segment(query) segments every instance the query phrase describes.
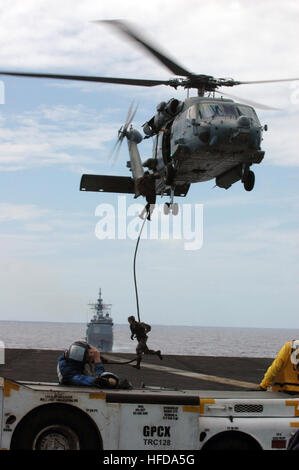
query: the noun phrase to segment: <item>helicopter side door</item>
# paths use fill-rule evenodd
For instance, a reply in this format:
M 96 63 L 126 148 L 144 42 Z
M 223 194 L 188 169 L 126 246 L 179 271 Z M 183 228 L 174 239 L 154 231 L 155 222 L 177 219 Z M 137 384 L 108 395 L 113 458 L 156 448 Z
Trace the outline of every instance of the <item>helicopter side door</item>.
M 171 139 L 171 135 L 172 121 L 167 123 L 164 128 L 160 130 L 156 137 L 154 142 L 153 155 L 157 162 L 156 169 L 161 172 L 165 166 L 166 167 L 171 162 L 172 158 L 170 145 Z
M 171 143 L 170 147 L 171 155 L 175 155 L 178 150 L 185 150 L 187 154 L 191 154 L 207 144 L 207 141 L 205 133 L 205 126 L 202 126 L 203 118 L 201 113 L 199 104 L 195 103 L 190 106 L 178 116 L 174 120 L 171 133 Z

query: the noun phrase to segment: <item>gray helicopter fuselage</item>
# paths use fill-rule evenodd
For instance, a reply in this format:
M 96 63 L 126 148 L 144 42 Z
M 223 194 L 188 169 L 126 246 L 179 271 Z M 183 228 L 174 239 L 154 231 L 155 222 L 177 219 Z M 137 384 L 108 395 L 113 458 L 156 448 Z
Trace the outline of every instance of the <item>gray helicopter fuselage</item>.
M 159 130 L 156 136 L 156 143 L 154 147 L 153 158 L 157 161 L 156 169 L 163 174 L 163 169 L 170 165 L 174 167 L 176 171 L 173 183 L 177 185 L 185 183 L 191 183 L 207 181 L 216 178 L 216 184 L 227 189 L 232 184 L 242 178 L 242 168 L 262 161 L 264 153 L 261 149 L 262 133 L 263 129 L 254 109 L 250 106 L 238 103 L 228 99 L 222 99 L 202 97 L 194 97 L 185 100 L 179 113 Z
M 135 198 L 141 194 L 137 188 L 135 182 L 143 177 L 145 167 L 154 175 L 156 195 L 186 196 L 192 183 L 203 182 L 215 179 L 216 186 L 227 189 L 238 181 L 242 181 L 245 189 L 250 192 L 254 186 L 254 174 L 250 169 L 251 165 L 260 163 L 264 157 L 264 152 L 261 148 L 262 135 L 263 129 L 253 107 L 226 99 L 219 99 L 204 97 L 193 97 L 181 102 L 175 99 L 160 103 L 157 107 L 157 114 L 142 126 L 147 138 L 154 137 L 153 156 L 142 163 L 138 148 L 138 144 L 143 140 L 141 134 L 126 123 L 125 128 L 120 134 L 127 137 L 130 160 L 127 164 L 132 173 L 132 178 L 102 175 L 83 175 L 81 180 L 80 189 L 86 191 L 99 191 L 135 194 Z

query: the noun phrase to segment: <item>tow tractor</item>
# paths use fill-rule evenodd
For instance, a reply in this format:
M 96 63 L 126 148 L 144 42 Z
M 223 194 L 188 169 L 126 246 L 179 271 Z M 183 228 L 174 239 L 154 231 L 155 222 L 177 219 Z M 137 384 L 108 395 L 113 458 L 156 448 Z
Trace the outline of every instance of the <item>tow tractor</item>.
M 282 393 L 251 391 L 205 391 L 171 390 L 154 387 L 126 390 L 104 390 L 93 388 L 62 386 L 56 383 L 24 382 L 0 378 L 0 448 L 18 450 L 26 449 L 41 450 L 165 450 L 255 450 L 286 449 L 289 439 L 299 427 L 299 396 L 290 396 Z

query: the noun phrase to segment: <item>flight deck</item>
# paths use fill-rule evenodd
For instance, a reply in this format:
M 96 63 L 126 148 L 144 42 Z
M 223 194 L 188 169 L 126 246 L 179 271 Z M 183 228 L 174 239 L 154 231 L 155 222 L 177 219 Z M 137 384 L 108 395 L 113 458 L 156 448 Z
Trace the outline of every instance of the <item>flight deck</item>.
M 163 388 L 171 390 L 209 390 L 250 391 L 257 387 L 274 358 L 230 357 L 171 355 L 164 355 L 162 362 L 158 357 L 149 355 L 144 356 L 140 371 L 132 367 L 137 362 L 126 363 L 137 357 L 133 354 L 115 353 L 104 353 L 103 357 L 108 361 L 105 365 L 106 371 L 114 372 L 122 378 L 126 377 L 132 384 L 134 388 L 150 387 Z M 19 381 L 50 382 L 58 382 L 56 370 L 58 357 L 64 351 L 56 350 L 32 349 L 5 349 L 5 364 L 0 366 L 0 376 Z

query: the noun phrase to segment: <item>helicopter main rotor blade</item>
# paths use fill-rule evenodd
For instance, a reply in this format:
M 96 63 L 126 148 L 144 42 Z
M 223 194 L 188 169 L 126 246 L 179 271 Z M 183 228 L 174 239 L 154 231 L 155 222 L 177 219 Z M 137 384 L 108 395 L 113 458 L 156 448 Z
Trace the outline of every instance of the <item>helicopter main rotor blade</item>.
M 270 106 L 262 104 L 261 103 L 250 100 L 236 96 L 236 95 L 229 94 L 225 92 L 225 93 L 221 91 L 215 90 L 215 92 L 227 97 L 232 98 L 239 101 L 257 108 L 267 110 L 279 110 L 279 108 L 270 107 Z
M 17 76 L 36 78 L 43 78 L 54 79 L 69 80 L 91 82 L 99 82 L 106 83 L 127 85 L 142 86 L 151 87 L 161 85 L 169 85 L 173 86 L 171 81 L 165 80 L 136 79 L 125 78 L 107 77 L 86 76 L 76 75 L 59 74 L 35 73 L 23 72 L 1 71 L 0 69 L 0 75 Z
M 125 22 L 117 20 L 98 20 L 93 23 L 102 23 L 110 25 L 115 28 L 122 33 L 139 44 L 143 47 L 157 59 L 161 63 L 167 67 L 170 71 L 176 75 L 180 76 L 184 76 L 188 77 L 193 75 L 192 73 L 181 66 L 169 58 L 156 48 L 147 40 L 141 37 L 140 33 L 137 33 L 132 26 Z
M 271 83 L 283 82 L 298 81 L 299 79 L 299 78 L 288 78 L 284 79 L 280 79 L 268 80 L 248 81 L 237 81 L 236 80 L 235 85 L 250 84 L 254 84 Z

